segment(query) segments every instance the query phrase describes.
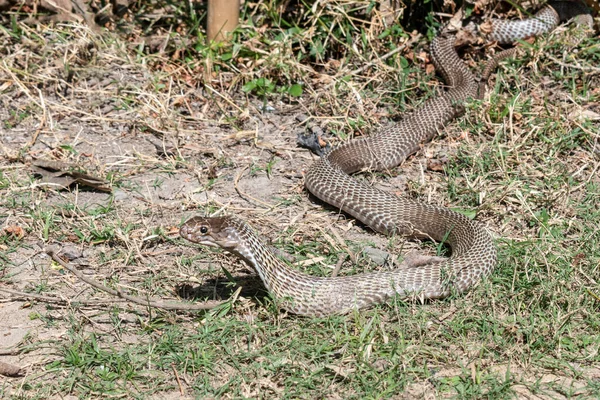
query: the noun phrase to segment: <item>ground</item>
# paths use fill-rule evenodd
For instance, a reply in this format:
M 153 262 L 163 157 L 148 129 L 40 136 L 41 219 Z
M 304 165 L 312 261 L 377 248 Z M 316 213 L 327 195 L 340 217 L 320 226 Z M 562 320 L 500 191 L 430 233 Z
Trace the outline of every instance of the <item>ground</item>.
M 227 213 L 243 218 L 306 273 L 328 276 L 342 258 L 341 275 L 394 267 L 376 262 L 381 253 L 394 260 L 411 251 L 433 254 L 441 250 L 433 243 L 384 237 L 311 197 L 303 187 L 303 173 L 318 156 L 297 145 L 297 133 L 324 131 L 322 139 L 335 144 L 391 123 L 443 88 L 427 57 L 427 39 L 414 31 L 389 41 L 405 48 L 385 61 L 370 53 L 363 59 L 298 60 L 292 39 L 269 42 L 268 52 L 259 38 L 244 44 L 256 53 L 237 53 L 238 62 L 225 65 L 223 59 L 182 62 L 172 53 L 149 55 L 115 31 L 97 34 L 82 25 L 31 26 L 19 23 L 0 32 L 7 45 L 0 66 L 0 191 L 0 332 L 0 361 L 21 369 L 19 375 L 1 378 L 0 393 L 3 398 L 281 398 L 595 398 L 600 396 L 600 251 L 600 177 L 600 81 L 597 37 L 578 40 L 575 32 L 565 27 L 522 47 L 515 60 L 505 62 L 493 77 L 486 97 L 469 103 L 464 114 L 394 171 L 362 175 L 374 185 L 403 196 L 459 210 L 483 223 L 495 239 L 500 259 L 492 275 L 469 293 L 423 304 L 399 298 L 381 306 L 343 317 L 301 318 L 278 311 L 253 272 L 234 256 L 191 244 L 178 237 L 178 225 L 193 215 Z M 180 311 L 138 305 L 95 289 L 48 256 L 47 248 L 58 248 L 74 269 L 106 286 L 142 298 L 178 301 Z M 39 167 L 40 160 L 61 162 L 89 175 L 74 184 Z M 206 311 L 184 309 L 191 303 L 232 299 Z M 486 62 L 479 52 L 464 54 L 474 71 Z M 208 48 L 211 57 L 224 52 Z

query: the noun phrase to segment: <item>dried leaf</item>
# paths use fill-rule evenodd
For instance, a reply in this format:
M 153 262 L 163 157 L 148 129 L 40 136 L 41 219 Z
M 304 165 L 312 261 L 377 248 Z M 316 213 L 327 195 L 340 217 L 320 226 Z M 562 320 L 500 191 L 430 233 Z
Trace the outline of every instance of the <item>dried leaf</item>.
M 32 170 L 42 177 L 41 182 L 59 186 L 65 189 L 72 184 L 76 183 L 83 186 L 87 186 L 100 191 L 107 192 L 111 191 L 109 183 L 103 179 L 78 171 L 82 168 L 78 166 L 56 161 L 42 160 L 34 160 L 32 163 Z
M 70 0 L 42 0 L 40 4 L 43 8 L 50 10 L 59 14 L 70 14 L 72 9 L 72 5 Z
M 594 111 L 590 110 L 585 110 L 581 108 L 576 108 L 576 109 L 571 112 L 570 112 L 568 116 L 569 120 L 584 120 L 588 119 L 593 121 L 597 121 L 600 120 L 600 114 Z
M 19 226 L 15 225 L 10 225 L 4 228 L 4 232 L 8 235 L 15 237 L 20 239 L 21 238 L 25 236 L 25 232 L 23 228 Z

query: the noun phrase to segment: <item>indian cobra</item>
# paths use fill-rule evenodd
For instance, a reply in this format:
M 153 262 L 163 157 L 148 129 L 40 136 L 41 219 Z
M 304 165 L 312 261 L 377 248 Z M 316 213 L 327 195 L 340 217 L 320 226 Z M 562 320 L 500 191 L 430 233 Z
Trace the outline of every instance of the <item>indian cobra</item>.
M 460 112 L 463 104 L 469 99 L 477 96 L 478 85 L 473 75 L 459 57 L 454 47 L 455 36 L 443 30 L 431 43 L 431 53 L 435 66 L 450 87 L 443 95 L 429 99 L 421 107 L 391 127 L 379 131 L 372 136 L 346 142 L 312 164 L 305 176 L 305 184 L 308 190 L 323 201 L 361 221 L 377 232 L 444 241 L 452 248 L 451 257 L 440 261 L 432 258 L 428 261 L 390 271 L 384 271 L 337 277 L 316 277 L 294 270 L 278 259 L 245 222 L 232 216 L 210 217 L 194 217 L 182 225 L 180 233 L 183 238 L 201 244 L 220 247 L 240 256 L 256 270 L 264 284 L 282 308 L 297 314 L 309 316 L 322 316 L 345 313 L 383 302 L 393 296 L 416 296 L 422 299 L 446 298 L 451 292 L 462 293 L 490 274 L 496 264 L 496 249 L 490 235 L 482 225 L 457 212 L 444 208 L 396 196 L 365 184 L 352 178 L 350 174 L 363 170 L 387 170 L 398 165 Z M 530 20 L 532 30 L 524 30 L 523 21 L 516 23 L 517 31 L 512 37 L 524 37 L 540 33 L 540 20 L 546 31 L 554 27 L 560 20 L 574 16 L 569 12 L 559 17 L 558 12 L 570 9 L 560 4 L 546 7 Z M 512 22 L 492 21 L 494 28 L 503 36 Z

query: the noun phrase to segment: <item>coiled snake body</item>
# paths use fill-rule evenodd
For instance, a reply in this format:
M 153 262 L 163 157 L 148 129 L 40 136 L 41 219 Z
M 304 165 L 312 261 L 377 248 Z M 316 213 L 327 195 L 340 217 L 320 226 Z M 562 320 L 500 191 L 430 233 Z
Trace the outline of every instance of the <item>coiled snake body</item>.
M 372 187 L 352 178 L 349 174 L 362 170 L 383 170 L 395 167 L 457 115 L 466 100 L 476 96 L 478 86 L 474 77 L 459 57 L 454 48 L 454 35 L 442 31 L 431 43 L 432 60 L 450 87 L 444 94 L 429 100 L 398 123 L 367 138 L 349 141 L 315 162 L 306 173 L 305 184 L 308 190 L 323 201 L 355 217 L 376 231 L 387 234 L 400 234 L 446 242 L 452 249 L 451 257 L 442 262 L 434 261 L 388 271 L 338 277 L 317 277 L 304 274 L 287 266 L 275 256 L 246 223 L 234 217 L 193 217 L 180 228 L 181 236 L 191 241 L 207 245 L 217 245 L 242 257 L 256 269 L 263 282 L 282 307 L 293 313 L 312 316 L 320 316 L 345 313 L 385 301 L 395 295 L 405 296 L 414 295 L 424 299 L 444 298 L 452 292 L 462 293 L 490 274 L 496 262 L 496 249 L 490 236 L 482 225 L 452 210 L 399 197 Z M 554 9 L 544 11 L 543 25 L 547 31 L 558 23 L 558 17 L 551 19 L 547 15 L 558 15 Z M 505 22 L 495 22 L 496 29 L 504 35 Z M 524 37 L 539 33 L 539 28 L 532 33 L 525 32 Z M 539 19 L 535 19 L 534 27 L 538 25 Z

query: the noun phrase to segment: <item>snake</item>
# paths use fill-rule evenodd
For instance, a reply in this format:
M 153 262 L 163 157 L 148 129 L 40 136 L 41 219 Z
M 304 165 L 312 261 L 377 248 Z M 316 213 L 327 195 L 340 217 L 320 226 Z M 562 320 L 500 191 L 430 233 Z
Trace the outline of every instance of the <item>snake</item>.
M 324 202 L 362 222 L 376 232 L 388 235 L 402 235 L 419 239 L 428 239 L 447 244 L 451 249 L 450 258 L 430 257 L 387 271 L 368 272 L 347 276 L 322 277 L 306 274 L 291 267 L 277 257 L 250 225 L 241 219 L 230 215 L 212 217 L 196 216 L 185 222 L 180 228 L 180 236 L 186 240 L 208 246 L 216 246 L 235 254 L 253 267 L 280 308 L 298 315 L 317 317 L 348 313 L 385 302 L 395 296 L 424 300 L 445 298 L 452 294 L 462 294 L 491 274 L 497 262 L 497 251 L 491 235 L 482 224 L 448 208 L 430 204 L 392 194 L 355 179 L 352 174 L 361 171 L 386 171 L 397 166 L 463 111 L 465 102 L 478 96 L 478 84 L 474 75 L 460 58 L 455 48 L 456 35 L 446 28 L 433 38 L 430 49 L 434 65 L 449 87 L 444 93 L 429 99 L 421 106 L 398 122 L 367 137 L 347 141 L 313 163 L 305 173 L 305 185 L 308 191 Z M 492 19 L 493 32 L 488 39 L 505 42 L 534 35 L 550 30 L 562 20 L 573 17 L 572 4 L 552 3 L 528 20 L 515 22 Z

